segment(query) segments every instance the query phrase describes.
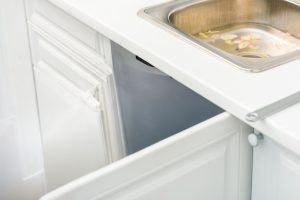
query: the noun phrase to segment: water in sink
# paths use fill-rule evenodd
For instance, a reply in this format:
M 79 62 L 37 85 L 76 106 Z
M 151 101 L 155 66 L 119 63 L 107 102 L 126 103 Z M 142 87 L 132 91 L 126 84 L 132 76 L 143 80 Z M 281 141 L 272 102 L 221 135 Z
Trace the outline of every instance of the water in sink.
M 266 25 L 254 23 L 236 23 L 212 29 L 194 34 L 197 39 L 204 41 L 214 46 L 227 52 L 238 56 L 250 58 L 263 58 L 274 57 L 286 54 L 293 51 L 300 49 L 300 44 L 298 39 L 290 34 Z

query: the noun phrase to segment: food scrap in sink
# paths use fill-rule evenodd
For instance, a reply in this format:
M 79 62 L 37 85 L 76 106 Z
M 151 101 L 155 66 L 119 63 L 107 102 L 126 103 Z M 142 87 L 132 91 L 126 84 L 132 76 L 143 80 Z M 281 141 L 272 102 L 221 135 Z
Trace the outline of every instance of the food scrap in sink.
M 257 33 L 240 34 L 230 33 L 220 33 L 220 31 L 210 30 L 209 30 L 205 32 L 201 32 L 197 34 L 196 35 L 197 38 L 207 41 L 208 43 L 212 43 L 219 48 L 234 54 L 238 55 L 243 51 L 254 51 L 260 49 L 260 45 L 261 35 Z M 266 53 L 259 52 L 262 54 L 266 55 Z M 262 56 L 265 57 L 267 56 Z
M 293 36 L 289 33 L 276 31 L 265 31 L 268 30 L 255 26 L 247 24 L 238 24 L 236 25 L 226 26 L 208 30 L 204 31 L 194 34 L 197 39 L 208 43 L 217 48 L 237 56 L 251 58 L 266 58 L 278 56 L 282 55 L 295 50 L 299 49 L 299 45 L 289 42 L 293 40 Z

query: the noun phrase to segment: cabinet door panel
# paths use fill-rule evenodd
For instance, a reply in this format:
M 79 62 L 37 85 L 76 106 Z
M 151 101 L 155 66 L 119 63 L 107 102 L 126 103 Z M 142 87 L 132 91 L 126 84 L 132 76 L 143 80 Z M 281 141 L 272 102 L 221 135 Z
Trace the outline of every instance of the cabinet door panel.
M 69 184 L 45 196 L 42 200 L 84 200 L 88 199 L 101 200 L 154 200 L 158 199 L 171 200 L 197 200 L 201 199 L 208 200 L 249 200 L 250 196 L 251 153 L 251 149 L 247 143 L 247 134 L 252 130 L 228 114 L 225 113 L 184 131 L 178 134 L 160 142 L 93 173 Z
M 103 114 L 105 125 L 105 130 L 108 147 L 109 160 L 112 161 L 119 159 L 125 155 L 125 150 L 120 123 L 118 115 L 118 110 L 115 93 L 113 74 L 110 72 L 103 73 L 94 69 L 93 69 L 86 65 L 82 65 L 72 56 L 62 51 L 59 47 L 52 44 L 45 38 L 37 34 L 33 34 L 34 38 L 34 43 L 37 51 L 36 58 L 36 63 L 42 61 L 49 64 L 52 69 L 56 71 L 86 94 L 86 101 L 94 98 L 88 98 L 91 94 L 99 96 L 99 99 L 102 103 Z
M 37 60 L 35 64 L 39 63 L 41 60 L 46 63 L 48 63 L 51 68 L 57 72 L 69 81 L 74 85 L 84 91 L 90 91 L 95 89 L 99 83 L 106 80 L 106 75 L 101 73 L 99 77 L 92 74 L 90 70 L 85 67 L 81 65 L 74 59 L 53 45 L 48 41 L 41 37 L 37 35 L 36 40 L 38 49 L 38 53 Z
M 279 195 L 279 199 L 286 200 L 286 199 L 291 200 L 299 200 L 300 198 L 300 158 L 298 157 L 286 154 L 282 154 L 280 157 L 280 164 L 281 162 L 280 169 L 280 175 L 279 173 L 280 178 Z
M 94 49 L 97 49 L 97 32 L 84 24 L 80 22 L 62 10 L 52 4 L 47 0 L 26 0 L 27 8 L 27 13 L 29 21 L 34 21 L 33 17 L 37 14 L 43 16 L 54 24 L 62 29 L 66 32 L 70 34 L 75 38 L 76 38 L 84 43 L 88 46 Z
M 114 85 L 111 64 L 110 41 L 103 36 L 51 4 L 48 0 L 26 0 L 27 18 L 31 43 L 32 59 L 35 70 L 35 78 L 37 94 L 44 153 L 46 181 L 49 191 L 72 180 L 88 173 L 124 156 L 125 150 L 115 96 Z
M 125 153 L 116 103 L 115 98 L 113 77 L 111 70 L 105 65 L 95 62 L 91 62 L 94 54 L 89 51 L 84 51 L 86 54 L 76 50 L 84 50 L 75 39 L 64 33 L 57 27 L 46 20 L 43 16 L 37 14 L 31 18 L 31 28 L 30 32 L 32 49 L 33 61 L 35 68 L 35 74 L 39 113 L 41 124 L 41 132 L 43 141 L 46 179 L 48 190 L 52 190 L 66 183 L 123 157 Z M 73 46 L 72 50 L 66 46 L 68 40 Z M 58 38 L 63 39 L 62 41 L 56 39 Z M 55 34 L 57 38 L 53 37 Z
M 81 43 L 81 41 L 66 32 L 60 27 L 50 21 L 41 14 L 34 14 L 29 22 L 29 26 L 32 31 L 37 34 L 45 38 L 51 42 L 51 44 L 58 46 L 70 54 L 74 57 L 80 62 L 86 65 L 90 65 L 93 68 L 95 68 L 104 72 L 108 71 L 109 72 L 111 71 L 110 68 L 106 62 L 108 61 L 108 53 L 103 50 L 110 47 L 108 46 L 109 40 L 105 38 L 99 39 L 98 46 L 101 46 L 101 52 L 96 51 L 87 47 Z
M 255 148 L 254 153 L 253 185 L 253 200 L 300 200 L 300 192 L 299 188 L 300 184 L 300 157 L 296 155 L 268 139 L 269 138 L 265 138 L 263 144 Z
M 107 159 L 102 120 L 100 103 L 89 94 L 80 90 L 73 85 L 54 71 L 46 63 L 40 62 L 35 69 L 36 86 L 38 101 L 44 153 L 45 167 L 45 171 L 48 190 L 51 190 L 85 174 L 97 169 L 107 164 Z

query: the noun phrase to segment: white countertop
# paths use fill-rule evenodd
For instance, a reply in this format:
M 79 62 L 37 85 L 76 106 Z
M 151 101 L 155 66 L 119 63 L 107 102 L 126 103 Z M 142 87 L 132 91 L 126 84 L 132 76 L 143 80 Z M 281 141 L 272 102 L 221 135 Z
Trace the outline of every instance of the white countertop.
M 161 70 L 221 107 L 241 120 L 245 121 L 245 115 L 250 112 L 276 101 L 300 90 L 300 59 L 264 72 L 258 73 L 248 73 L 239 70 L 227 62 L 217 59 L 212 55 L 187 43 L 159 27 L 154 25 L 143 19 L 137 16 L 137 12 L 142 8 L 165 2 L 167 0 L 50 0 L 50 1 L 110 39 L 151 63 Z M 297 104 L 285 110 L 271 116 L 264 120 L 254 123 L 247 123 L 284 146 L 300 155 L 300 104 Z

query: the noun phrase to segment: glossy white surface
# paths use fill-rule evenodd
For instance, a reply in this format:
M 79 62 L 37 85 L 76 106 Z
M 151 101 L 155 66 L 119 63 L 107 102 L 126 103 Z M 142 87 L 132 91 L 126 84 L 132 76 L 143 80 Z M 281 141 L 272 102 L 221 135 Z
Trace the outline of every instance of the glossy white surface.
M 274 143 L 269 139 L 265 138 L 262 144 L 255 148 L 254 149 L 253 172 L 253 187 L 252 200 L 299 200 L 300 194 L 299 186 L 300 184 L 300 157 L 289 151 L 281 146 Z
M 45 0 L 27 0 L 26 8 L 31 44 L 32 63 L 35 71 L 35 80 L 41 129 L 47 191 L 50 191 L 75 179 L 123 157 L 126 153 L 122 140 L 119 120 L 117 114 L 113 77 L 111 65 L 110 41 L 86 25 L 80 22 Z
M 180 200 L 184 199 L 195 200 L 203 199 L 210 200 L 250 200 L 251 193 L 250 189 L 252 164 L 252 148 L 247 142 L 247 136 L 252 129 L 227 113 L 223 113 L 200 124 L 194 126 L 134 154 L 114 163 L 107 167 L 92 173 L 62 187 L 43 197 L 42 200 L 85 200 L 89 199 L 98 200 L 110 199 L 111 200 L 152 200 L 156 199 L 173 200 Z
M 37 199 L 44 194 L 44 183 L 43 162 L 41 142 L 39 132 L 39 124 L 37 111 L 33 78 L 31 64 L 29 46 L 23 0 L 13 0 L 9 1 L 0 1 L 0 97 L 0 199 L 7 200 L 28 200 Z
M 254 74 L 240 71 L 224 61 L 219 59 L 203 50 L 197 49 L 175 36 L 137 16 L 137 12 L 142 8 L 153 5 L 165 2 L 165 0 L 113 0 L 109 1 L 105 0 L 50 0 L 50 1 L 106 36 L 107 37 L 155 65 L 159 69 L 172 76 L 179 81 L 241 119 L 244 120 L 246 113 L 262 107 L 291 94 L 300 89 L 300 81 L 299 77 L 300 71 L 300 59 L 265 72 Z M 300 103 L 287 109 L 264 120 L 250 125 L 261 131 L 269 137 L 297 153 L 300 154 L 300 124 L 298 121 L 300 114 Z
M 108 158 L 104 136 L 103 121 L 100 114 L 100 103 L 95 99 L 91 99 L 88 94 L 81 91 L 65 79 L 61 77 L 46 63 L 41 62 L 35 68 L 35 76 L 40 117 L 44 156 L 46 182 L 48 191 L 52 190 L 101 167 L 108 164 Z

